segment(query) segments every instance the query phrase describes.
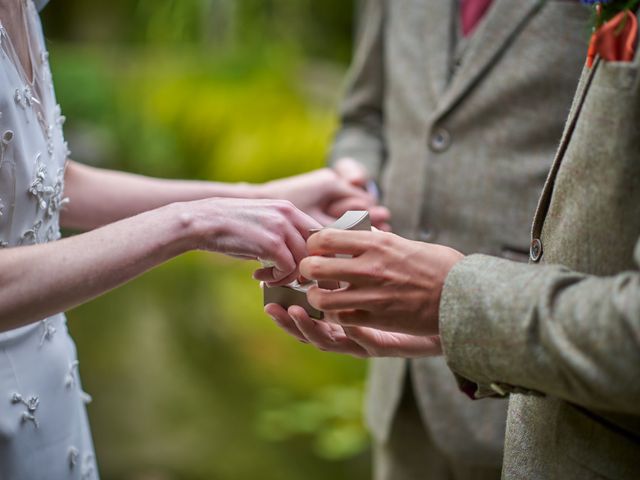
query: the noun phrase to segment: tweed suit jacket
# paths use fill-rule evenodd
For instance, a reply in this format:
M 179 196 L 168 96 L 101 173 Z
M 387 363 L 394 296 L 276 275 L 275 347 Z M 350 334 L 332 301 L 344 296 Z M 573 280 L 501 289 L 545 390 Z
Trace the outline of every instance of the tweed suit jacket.
M 365 164 L 381 181 L 384 202 L 392 211 L 394 232 L 409 238 L 447 244 L 467 253 L 481 252 L 508 258 L 527 259 L 530 220 L 560 137 L 584 59 L 584 46 L 588 40 L 588 12 L 575 1 L 496 0 L 465 48 L 455 45 L 457 15 L 456 0 L 368 0 L 361 11 L 362 24 L 341 113 L 342 123 L 333 146 L 332 159 L 351 157 Z M 451 458 L 478 465 L 500 466 L 507 404 L 500 401 L 472 402 L 460 395 L 456 382 L 442 358 L 411 360 L 409 369 L 424 423 L 437 446 Z M 367 412 L 368 425 L 378 441 L 387 439 L 402 392 L 408 363 L 400 359 L 380 359 L 371 362 Z
M 628 63 L 598 61 L 594 68 L 584 70 L 562 140 L 539 202 L 532 230 L 531 266 L 480 255 L 470 256 L 458 264 L 448 276 L 441 302 L 440 326 L 447 360 L 453 370 L 477 383 L 479 397 L 491 391 L 510 394 L 503 474 L 504 478 L 549 479 L 640 479 L 640 58 Z

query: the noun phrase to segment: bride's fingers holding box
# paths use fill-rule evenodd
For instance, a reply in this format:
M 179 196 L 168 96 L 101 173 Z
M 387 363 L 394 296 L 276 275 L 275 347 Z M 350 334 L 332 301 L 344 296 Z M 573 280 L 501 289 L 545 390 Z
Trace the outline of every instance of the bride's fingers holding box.
M 271 284 L 285 284 L 294 280 L 298 275 L 298 265 L 307 254 L 306 242 L 311 230 L 319 228 L 320 224 L 287 201 L 279 200 L 260 200 L 215 198 L 189 203 L 185 220 L 192 223 L 199 243 L 198 248 L 216 252 L 236 257 L 249 258 L 269 262 L 269 266 L 258 271 L 256 276 Z

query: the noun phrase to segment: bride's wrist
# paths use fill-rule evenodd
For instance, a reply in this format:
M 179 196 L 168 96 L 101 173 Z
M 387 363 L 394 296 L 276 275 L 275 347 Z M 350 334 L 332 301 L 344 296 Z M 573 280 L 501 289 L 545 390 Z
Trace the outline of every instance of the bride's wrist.
M 239 182 L 234 185 L 236 190 L 235 198 L 254 199 L 269 199 L 273 198 L 272 193 L 272 188 L 270 188 L 269 183 L 264 183 L 256 184 L 244 182 Z
M 171 251 L 170 255 L 174 257 L 189 251 L 201 249 L 205 238 L 203 222 L 196 206 L 198 202 L 177 202 L 166 206 L 161 209 L 164 218 L 162 220 L 168 228 L 166 232 L 167 240 L 166 244 Z
M 252 188 L 253 186 L 252 195 L 254 195 L 250 198 L 257 199 L 282 199 L 282 195 L 279 196 L 277 192 L 273 182 L 272 181 L 264 183 L 251 185 Z

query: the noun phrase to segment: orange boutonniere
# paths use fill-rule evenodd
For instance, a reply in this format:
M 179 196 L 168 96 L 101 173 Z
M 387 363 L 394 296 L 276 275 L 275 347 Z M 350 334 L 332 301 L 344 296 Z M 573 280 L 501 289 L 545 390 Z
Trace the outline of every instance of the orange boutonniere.
M 606 61 L 619 61 L 628 62 L 632 60 L 635 54 L 638 36 L 638 19 L 631 9 L 638 7 L 638 0 L 614 1 L 606 2 L 595 2 L 596 22 L 589 46 L 587 64 L 591 68 L 597 55 Z

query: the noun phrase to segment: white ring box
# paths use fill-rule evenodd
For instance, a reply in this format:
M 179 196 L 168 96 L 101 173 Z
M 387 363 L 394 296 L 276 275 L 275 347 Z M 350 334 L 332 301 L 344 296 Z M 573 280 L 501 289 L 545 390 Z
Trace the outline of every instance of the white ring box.
M 309 281 L 302 284 L 298 282 L 294 282 L 285 286 L 269 287 L 263 283 L 264 306 L 272 303 L 280 305 L 286 309 L 294 305 L 298 305 L 305 309 L 311 318 L 318 319 L 323 319 L 323 313 L 310 305 L 307 299 L 307 291 L 313 285 L 318 285 L 322 288 L 331 290 L 341 288 L 337 282 L 327 281 L 318 283 L 314 281 Z M 371 221 L 368 211 L 348 211 L 333 224 L 324 228 L 329 229 L 335 229 L 357 231 L 371 231 Z M 310 233 L 315 233 L 320 230 L 315 230 Z

